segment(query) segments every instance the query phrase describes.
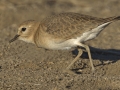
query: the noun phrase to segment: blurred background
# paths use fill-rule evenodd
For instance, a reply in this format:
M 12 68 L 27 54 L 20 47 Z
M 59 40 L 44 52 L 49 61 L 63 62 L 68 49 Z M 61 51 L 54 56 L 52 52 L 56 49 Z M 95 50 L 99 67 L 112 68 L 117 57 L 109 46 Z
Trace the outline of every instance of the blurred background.
M 5 27 L 12 24 L 17 24 L 26 20 L 31 19 L 40 20 L 44 18 L 49 15 L 56 13 L 67 12 L 74 12 L 86 14 L 98 17 L 106 17 L 110 16 L 119 15 L 120 13 L 119 14 L 120 9 L 119 4 L 120 6 L 120 1 L 118 0 L 85 0 L 18 0 L 20 1 L 14 0 L 0 0 L 0 13 L 1 17 L 0 20 L 2 23 L 1 22 L 1 27 Z
M 18 25 L 24 21 L 29 20 L 35 20 L 40 21 L 46 17 L 53 14 L 57 13 L 68 12 L 73 12 L 85 14 L 97 17 L 106 18 L 104 17 L 116 16 L 120 15 L 120 1 L 118 0 L 84 0 L 18 0 L 20 1 L 14 0 L 0 0 L 0 29 L 6 28 L 10 26 L 16 27 L 16 29 Z M 11 33 L 9 33 L 9 36 L 11 36 Z
M 9 39 L 12 39 L 17 32 L 17 27 L 23 22 L 27 20 L 35 20 L 40 21 L 46 17 L 55 13 L 70 12 L 80 13 L 102 18 L 114 16 L 120 16 L 120 0 L 0 0 L 0 90 L 120 90 L 120 55 L 111 54 L 107 54 L 103 52 L 95 53 L 97 52 L 92 53 L 93 60 L 96 70 L 95 75 L 91 76 L 88 72 L 90 72 L 89 61 L 88 57 L 82 58 L 85 66 L 82 70 L 87 74 L 66 74 L 63 72 L 70 63 L 74 58 L 73 54 L 68 51 L 56 51 L 41 49 L 36 48 L 34 45 L 26 43 L 22 41 L 17 41 L 8 46 Z M 105 49 L 106 52 L 108 48 L 109 49 L 113 49 L 120 54 L 120 21 L 114 23 L 109 26 L 96 38 L 86 43 L 91 46 L 95 48 L 101 49 Z M 82 67 L 80 60 L 72 67 Z M 105 61 L 114 61 L 114 63 L 106 64 L 103 65 L 100 63 Z

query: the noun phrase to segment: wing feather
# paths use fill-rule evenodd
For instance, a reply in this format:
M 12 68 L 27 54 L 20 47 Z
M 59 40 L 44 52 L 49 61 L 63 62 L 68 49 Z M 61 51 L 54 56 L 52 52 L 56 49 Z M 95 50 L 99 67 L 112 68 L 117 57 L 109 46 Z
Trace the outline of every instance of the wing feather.
M 63 38 L 64 40 L 78 37 L 79 36 L 85 32 L 93 29 L 94 28 L 95 28 L 100 25 L 106 22 L 106 20 L 101 18 L 98 18 L 90 16 L 77 13 L 60 13 L 62 14 L 58 14 L 52 15 L 44 19 L 42 22 L 47 28 L 46 32 L 50 34 L 55 36 L 57 38 Z

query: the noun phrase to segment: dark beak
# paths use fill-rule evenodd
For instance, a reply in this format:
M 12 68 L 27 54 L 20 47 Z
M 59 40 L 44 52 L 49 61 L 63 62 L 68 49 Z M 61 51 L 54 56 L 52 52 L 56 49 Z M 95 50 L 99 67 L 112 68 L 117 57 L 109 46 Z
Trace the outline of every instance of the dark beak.
M 14 38 L 9 41 L 9 43 L 10 43 L 16 40 L 16 38 L 17 40 L 20 35 L 15 35 Z

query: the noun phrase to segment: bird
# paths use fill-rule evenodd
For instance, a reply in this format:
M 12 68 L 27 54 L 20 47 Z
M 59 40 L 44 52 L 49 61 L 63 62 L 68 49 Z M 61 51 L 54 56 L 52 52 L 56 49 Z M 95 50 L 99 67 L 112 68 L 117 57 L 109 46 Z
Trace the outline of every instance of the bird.
M 99 35 L 101 31 L 103 31 L 105 27 L 106 27 L 110 24 L 115 21 L 120 20 L 120 16 L 114 16 L 106 18 L 101 18 L 83 14 L 71 12 L 65 12 L 67 13 L 62 13 L 51 15 L 41 20 L 42 21 L 30 20 L 25 21 L 18 27 L 18 31 L 17 34 L 8 42 L 10 43 L 18 39 L 18 40 L 22 40 L 28 43 L 32 43 L 36 45 L 37 47 L 46 49 L 55 50 L 68 50 L 72 48 L 76 48 L 78 49 L 78 53 L 77 55 L 68 66 L 68 67 L 65 69 L 70 70 L 71 66 L 79 59 L 83 52 L 84 51 L 80 48 L 84 48 L 87 51 L 90 62 L 92 72 L 96 71 L 93 63 L 93 59 L 92 59 L 90 50 L 89 46 L 84 43 L 95 38 Z

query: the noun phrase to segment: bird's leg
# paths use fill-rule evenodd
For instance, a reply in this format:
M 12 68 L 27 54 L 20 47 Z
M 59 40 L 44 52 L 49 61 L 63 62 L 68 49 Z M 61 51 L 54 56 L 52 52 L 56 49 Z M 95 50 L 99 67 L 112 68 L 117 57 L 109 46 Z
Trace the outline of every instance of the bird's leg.
M 78 52 L 79 51 L 77 56 L 76 57 L 70 64 L 67 68 L 68 71 L 72 65 L 77 61 L 82 54 L 83 53 L 82 49 L 78 48 Z
M 91 53 L 88 45 L 81 44 L 86 50 L 87 51 L 90 62 L 92 70 L 93 73 L 95 70 L 93 63 L 93 61 L 91 57 Z

